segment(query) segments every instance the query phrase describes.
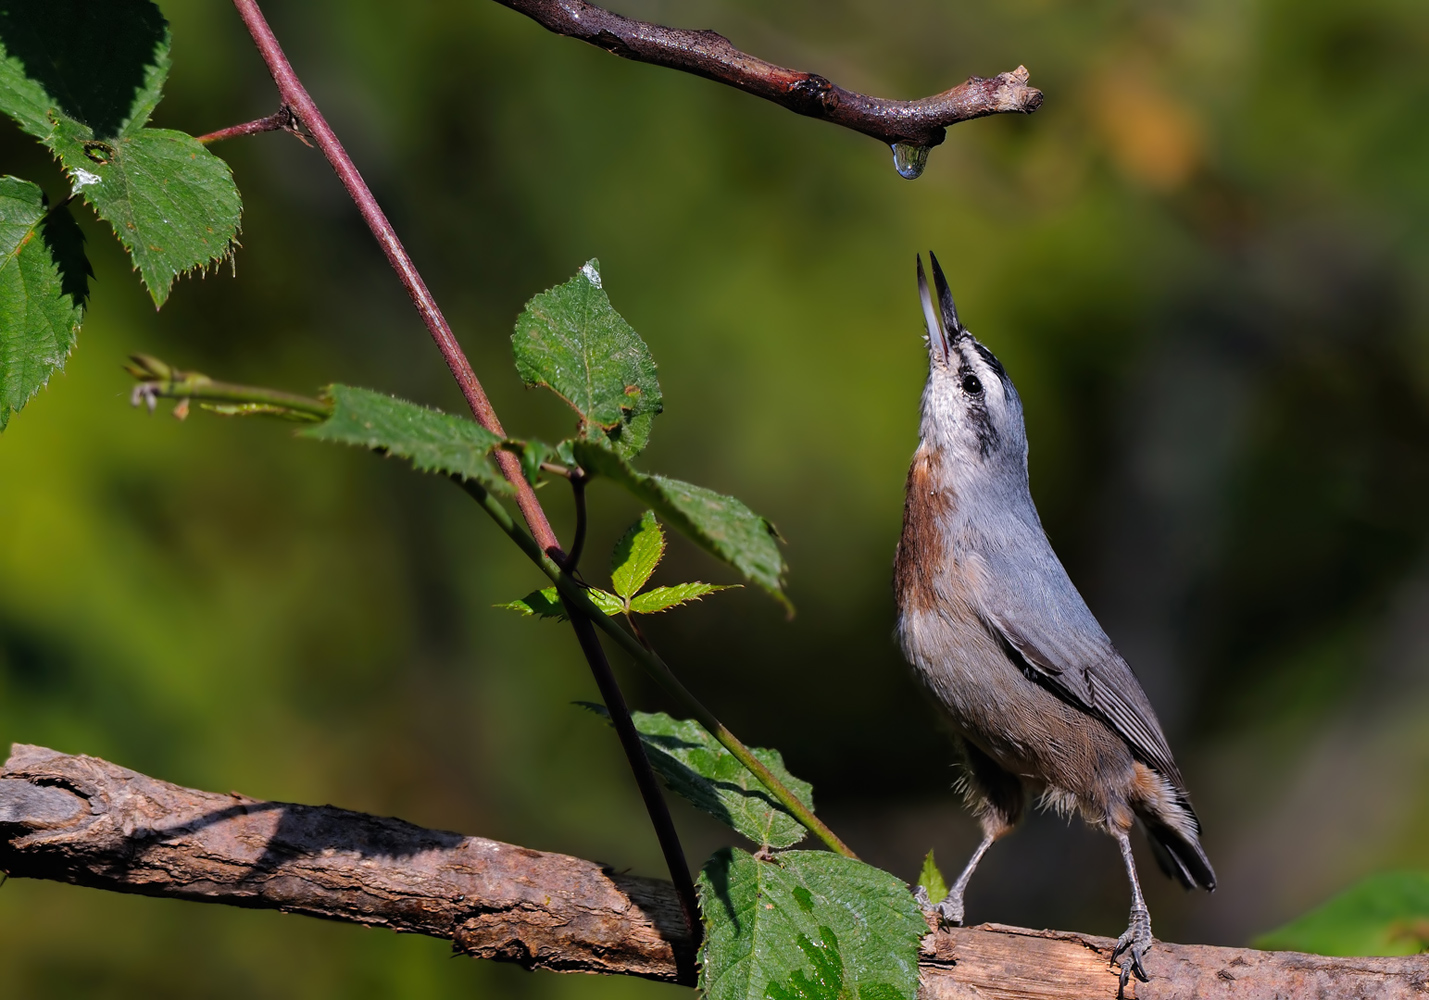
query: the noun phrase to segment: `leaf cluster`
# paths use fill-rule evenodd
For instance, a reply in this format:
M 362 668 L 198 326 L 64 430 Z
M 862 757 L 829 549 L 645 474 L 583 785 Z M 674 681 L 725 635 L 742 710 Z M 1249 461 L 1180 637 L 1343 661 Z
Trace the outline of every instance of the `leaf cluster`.
M 554 446 L 539 441 L 501 438 L 471 421 L 366 389 L 329 385 L 322 403 L 250 389 L 251 401 L 271 413 L 286 407 L 319 420 L 298 432 L 315 440 L 351 445 L 405 459 L 419 471 L 446 475 L 498 497 L 511 491 L 495 459 L 502 450 L 515 453 L 533 484 L 548 476 L 609 479 L 651 505 L 617 542 L 610 563 L 611 590 L 589 587 L 584 591 L 600 612 L 627 617 L 660 613 L 728 587 L 695 582 L 647 588 L 668 544 L 660 518 L 787 605 L 782 589 L 785 567 L 773 526 L 733 497 L 633 468 L 630 461 L 647 443 L 662 401 L 647 345 L 611 307 L 593 259 L 569 281 L 532 299 L 517 323 L 512 345 L 521 377 L 530 385 L 548 387 L 577 411 L 577 436 Z M 803 823 L 705 725 L 659 713 L 632 714 L 648 760 L 669 788 L 758 847 L 756 854 L 734 849 L 719 852 L 703 867 L 699 887 L 706 932 L 701 954 L 701 989 L 713 999 L 911 998 L 917 989 L 917 948 L 927 925 L 908 887 L 892 876 L 855 859 L 826 852 L 788 850 L 807 835 Z M 200 398 L 208 385 L 151 358 L 133 369 L 151 393 Z M 812 814 L 812 787 L 789 773 L 778 750 L 753 748 L 752 756 Z M 560 618 L 567 613 L 556 587 L 548 587 L 502 606 L 533 617 Z M 225 387 L 227 406 L 244 397 L 236 387 Z
M 152 0 L 3 0 L 0 4 L 0 109 L 56 156 L 69 186 L 69 198 L 51 206 L 37 183 L 12 177 L 0 178 L 0 429 L 62 366 L 74 346 L 87 302 L 89 265 L 68 203 L 80 199 L 108 224 L 129 254 L 156 306 L 163 305 L 177 276 L 218 262 L 234 249 L 242 204 L 228 166 L 185 132 L 147 127 L 170 69 L 170 35 L 167 23 Z

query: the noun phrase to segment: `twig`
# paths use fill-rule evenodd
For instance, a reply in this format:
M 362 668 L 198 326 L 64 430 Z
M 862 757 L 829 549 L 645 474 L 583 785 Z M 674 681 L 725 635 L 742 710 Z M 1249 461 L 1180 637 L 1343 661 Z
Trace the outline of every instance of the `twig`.
M 255 0 L 232 0 L 276 84 L 284 106 L 290 108 L 332 166 L 416 307 L 479 424 L 504 438 L 506 434 L 488 398 L 444 316 L 387 217 L 351 159 L 293 69 Z M 518 505 L 544 551 L 559 548 L 558 542 L 532 488 L 521 472 L 518 456 L 505 451 L 496 454 L 503 472 L 516 488 Z
M 946 126 L 979 117 L 1008 112 L 1031 113 L 1041 106 L 1042 92 L 1027 85 L 1029 74 L 1025 67 L 989 78 L 970 77 L 967 81 L 940 94 L 913 101 L 896 101 L 849 92 L 817 74 L 784 68 L 742 52 L 717 32 L 673 28 L 627 18 L 581 0 L 496 0 L 503 5 L 524 14 L 554 33 L 580 39 L 624 58 L 680 70 L 720 82 L 775 103 L 802 115 L 817 118 L 857 131 L 891 145 L 898 143 L 927 148 L 944 142 Z
M 285 131 L 297 137 L 307 145 L 307 138 L 299 126 L 299 122 L 291 109 L 285 105 L 273 114 L 260 119 L 218 130 L 197 137 L 198 142 L 205 144 L 272 131 Z
M 351 159 L 295 73 L 255 0 L 233 0 L 274 80 L 284 106 L 292 110 L 331 164 L 412 300 L 460 388 L 476 420 L 484 428 L 504 438 L 506 434 L 482 386 L 441 311 L 395 231 Z M 642 789 L 653 788 L 655 794 L 643 796 L 666 859 L 671 861 L 671 877 L 681 890 L 686 914 L 697 913 L 696 898 L 677 838 L 672 848 L 669 841 L 676 836 L 673 821 L 639 740 L 632 745 L 622 740 L 629 764 Z M 516 490 L 516 502 L 546 558 L 562 558 L 559 543 L 531 484 L 526 480 L 517 455 L 502 448 L 494 453 L 503 473 Z M 616 686 L 597 641 L 589 644 L 574 616 L 571 621 L 598 684 Z M 634 729 L 622 697 L 606 704 L 614 719 L 623 716 L 626 724 Z M 692 934 L 698 934 L 699 924 L 690 924 Z
M 297 913 L 451 940 L 455 952 L 559 971 L 622 974 L 693 985 L 694 954 L 672 886 L 662 881 L 621 874 L 592 862 L 337 809 L 268 802 L 182 788 L 94 758 L 17 745 L 0 775 L 0 869 L 14 875 L 124 892 Z M 940 931 L 925 938 L 920 958 L 921 1000 L 946 1000 L 974 996 L 998 1000 L 1078 1000 L 1115 995 L 1117 977 L 1108 967 L 1113 940 L 1083 934 L 986 925 Z M 1151 982 L 1135 986 L 1140 1000 L 1211 998 L 1355 997 L 1376 1000 L 1421 999 L 1429 974 L 1427 958 L 1339 958 L 1158 942 L 1148 960 Z
M 139 380 L 131 395 L 131 406 L 145 404 L 152 414 L 158 398 L 171 398 L 179 400 L 181 405 L 192 398 L 217 404 L 218 411 L 236 415 L 261 413 L 306 422 L 319 422 L 331 416 L 331 407 L 322 401 L 299 395 L 265 388 L 218 382 L 201 373 L 178 370 L 149 355 L 135 354 L 125 369 Z

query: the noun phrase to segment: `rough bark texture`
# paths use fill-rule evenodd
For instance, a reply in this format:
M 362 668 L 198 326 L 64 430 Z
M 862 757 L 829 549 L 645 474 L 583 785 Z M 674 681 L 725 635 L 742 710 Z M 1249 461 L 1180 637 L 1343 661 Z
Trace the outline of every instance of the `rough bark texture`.
M 16 744 L 0 776 L 0 867 L 14 877 L 42 878 L 119 891 L 287 911 L 447 938 L 460 953 L 515 962 L 530 968 L 634 975 L 689 984 L 694 978 L 693 956 L 675 892 L 666 881 L 616 874 L 596 863 L 338 809 L 277 803 L 186 789 L 89 757 Z M 1115 997 L 1117 978 L 1108 968 L 1112 940 L 1080 934 L 987 925 L 940 931 L 925 939 L 920 997 L 926 1000 L 1058 1000 Z M 1429 996 L 1429 958 L 1338 958 L 1158 942 L 1149 959 L 1150 984 L 1135 983 L 1134 997 L 1263 1000 L 1274 998 L 1421 998 Z
M 624 58 L 679 70 L 712 79 L 771 101 L 797 113 L 850 128 L 890 144 L 898 142 L 931 147 L 944 141 L 945 126 L 991 114 L 1035 111 L 1043 101 L 1041 92 L 1027 85 L 1028 72 L 1024 67 L 989 78 L 970 77 L 967 81 L 940 94 L 914 101 L 896 101 L 849 92 L 817 74 L 781 67 L 745 53 L 714 31 L 671 28 L 627 18 L 581 0 L 496 0 L 528 16 L 552 32 L 583 40 Z

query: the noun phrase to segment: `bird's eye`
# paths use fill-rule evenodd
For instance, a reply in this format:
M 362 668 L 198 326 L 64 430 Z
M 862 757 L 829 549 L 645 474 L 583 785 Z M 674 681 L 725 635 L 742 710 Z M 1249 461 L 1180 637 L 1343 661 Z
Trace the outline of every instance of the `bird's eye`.
M 978 395 L 982 393 L 983 387 L 979 379 L 974 375 L 969 374 L 964 376 L 961 382 L 961 387 L 964 392 L 969 395 Z

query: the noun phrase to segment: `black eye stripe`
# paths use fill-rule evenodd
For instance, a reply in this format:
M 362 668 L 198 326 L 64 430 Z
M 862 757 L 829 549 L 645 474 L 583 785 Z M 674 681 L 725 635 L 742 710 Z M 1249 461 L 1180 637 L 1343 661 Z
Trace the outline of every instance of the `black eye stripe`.
M 994 354 L 980 343 L 975 342 L 974 346 L 979 355 L 1000 378 L 1005 378 L 1006 373 L 1003 367 Z

